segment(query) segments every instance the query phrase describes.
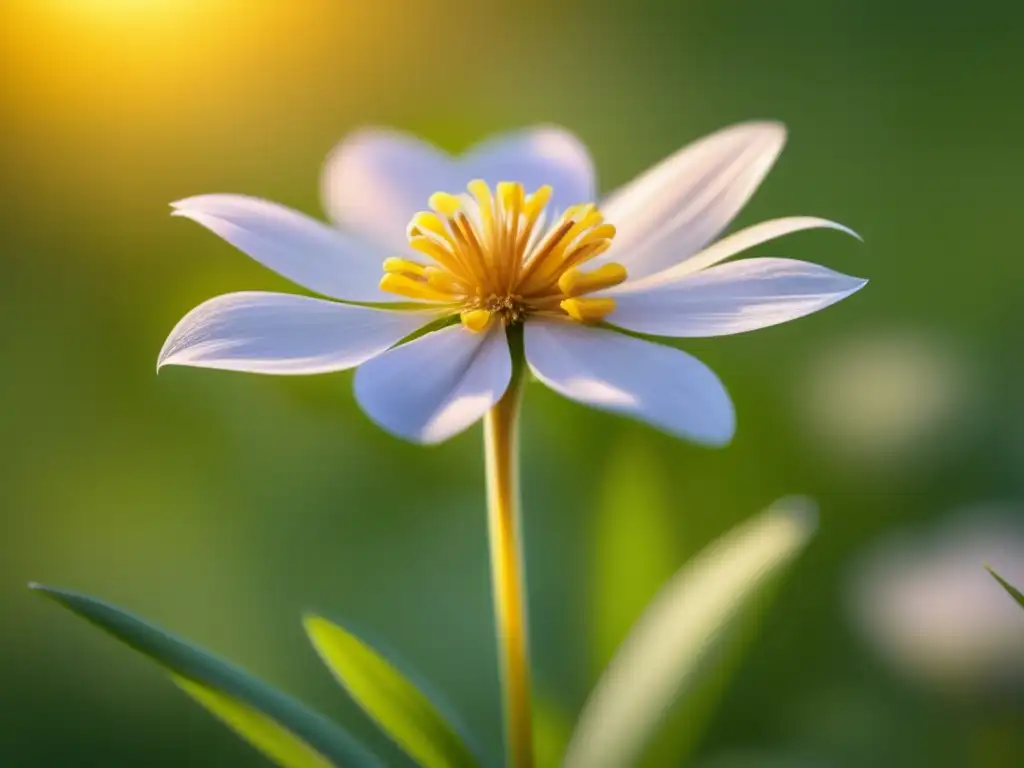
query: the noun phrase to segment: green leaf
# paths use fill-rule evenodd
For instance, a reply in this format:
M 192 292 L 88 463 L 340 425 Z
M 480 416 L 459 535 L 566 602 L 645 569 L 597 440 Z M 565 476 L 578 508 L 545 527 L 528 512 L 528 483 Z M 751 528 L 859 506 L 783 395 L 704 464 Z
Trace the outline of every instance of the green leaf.
M 674 702 L 692 694 L 727 647 L 736 623 L 763 592 L 806 546 L 816 526 L 813 508 L 806 500 L 786 499 L 727 533 L 682 567 L 657 594 L 625 640 L 585 704 L 564 761 L 565 768 L 612 768 L 637 764 Z
M 333 768 L 333 764 L 292 733 L 270 718 L 235 698 L 204 685 L 172 673 L 171 678 L 179 687 L 238 734 L 270 758 L 275 763 L 286 768 Z
M 352 633 L 321 617 L 310 614 L 304 620 L 305 628 L 314 646 L 324 662 L 357 703 L 404 751 L 425 768 L 473 768 L 478 765 L 477 759 L 431 701 L 386 659 Z
M 986 569 L 1014 600 L 1024 608 L 1024 595 L 1016 588 L 1006 581 L 990 567 L 986 566 Z
M 234 665 L 164 630 L 110 604 L 78 593 L 32 584 L 31 588 L 52 599 L 163 666 L 178 684 L 251 743 L 285 768 L 319 768 L 333 765 L 339 768 L 359 768 L 384 764 L 332 722 Z

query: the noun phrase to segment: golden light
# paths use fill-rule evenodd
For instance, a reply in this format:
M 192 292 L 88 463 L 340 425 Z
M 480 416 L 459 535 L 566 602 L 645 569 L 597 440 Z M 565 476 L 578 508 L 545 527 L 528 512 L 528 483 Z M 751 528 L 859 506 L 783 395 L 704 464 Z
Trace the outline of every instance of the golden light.
M 201 0 L 40 0 L 35 4 L 46 7 L 50 10 L 70 14 L 94 14 L 103 16 L 130 13 L 135 16 L 144 15 L 156 15 L 181 12 L 190 6 L 194 8 L 204 5 L 217 5 L 216 0 L 205 3 Z
M 66 122 L 101 120 L 107 123 L 120 112 L 144 119 L 147 114 L 175 117 L 191 107 L 207 111 L 229 99 L 237 104 L 265 102 L 271 89 L 282 88 L 288 73 L 293 83 L 303 83 L 325 60 L 355 62 L 374 48 L 373 35 L 367 32 L 372 13 L 380 17 L 377 29 L 392 29 L 380 7 L 371 11 L 353 2 L 339 0 L 338 4 L 269 2 L 254 0 L 0 0 L 0 64 L 7 75 L 4 96 L 24 116 L 56 115 Z
M 99 116 L 105 121 L 128 112 L 141 117 L 165 113 L 172 108 L 173 97 L 187 91 L 189 87 L 201 89 L 210 72 L 222 80 L 238 73 L 243 51 L 274 25 L 269 14 L 252 12 L 252 6 L 233 0 L 16 0 L 3 8 L 0 35 L 5 70 L 12 74 L 9 96 L 24 116 L 55 116 L 80 123 Z
M 385 0 L 369 8 L 355 0 L 295 3 L 254 0 L 0 0 L 0 91 L 9 141 L 18 147 L 19 172 L 62 199 L 73 190 L 84 199 L 98 183 L 109 194 L 116 189 L 128 200 L 146 179 L 166 178 L 179 153 L 195 162 L 218 143 L 236 145 L 235 136 L 245 136 L 262 149 L 272 132 L 287 134 L 295 124 L 323 120 L 337 126 L 339 93 L 348 103 L 371 98 L 380 88 L 380 80 L 363 77 L 363 62 L 386 42 L 393 62 L 408 50 L 395 31 L 398 11 Z M 317 140 L 325 147 L 338 136 L 326 130 Z

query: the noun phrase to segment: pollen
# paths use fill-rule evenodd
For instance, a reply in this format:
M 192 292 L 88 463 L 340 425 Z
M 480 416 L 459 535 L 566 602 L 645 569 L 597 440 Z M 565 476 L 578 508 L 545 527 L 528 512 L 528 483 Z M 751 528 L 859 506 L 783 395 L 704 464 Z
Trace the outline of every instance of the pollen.
M 553 189 L 546 185 L 528 194 L 520 182 L 501 182 L 492 188 L 482 180 L 473 180 L 463 194 L 437 192 L 428 199 L 429 210 L 415 214 L 407 227 L 407 238 L 415 258 L 394 257 L 384 260 L 380 289 L 402 297 L 449 306 L 466 328 L 477 333 L 487 330 L 495 320 L 505 324 L 518 323 L 534 314 L 586 323 L 599 322 L 615 310 L 614 298 L 587 296 L 614 286 L 626 280 L 626 269 L 615 262 L 587 270 L 588 263 L 609 249 L 616 231 L 592 202 L 571 206 L 550 222 L 546 222 Z
M 460 315 L 460 320 L 465 327 L 475 332 L 480 332 L 486 329 L 490 324 L 493 317 L 492 313 L 485 309 L 470 309 L 463 311 Z
M 620 265 L 616 263 L 610 263 L 588 273 L 584 272 L 577 268 L 572 268 L 564 272 L 558 280 L 558 286 L 565 296 L 574 297 L 611 287 L 622 283 L 627 277 L 626 270 Z
M 560 302 L 561 308 L 574 319 L 584 323 L 599 322 L 616 308 L 614 299 L 608 298 L 581 299 L 571 298 Z

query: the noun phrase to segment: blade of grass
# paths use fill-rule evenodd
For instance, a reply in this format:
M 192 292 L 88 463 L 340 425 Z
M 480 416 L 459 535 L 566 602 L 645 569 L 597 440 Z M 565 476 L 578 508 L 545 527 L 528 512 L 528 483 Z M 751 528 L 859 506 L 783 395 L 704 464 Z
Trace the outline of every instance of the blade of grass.
M 425 768 L 477 768 L 478 761 L 457 732 L 442 715 L 434 703 L 400 672 L 397 667 L 351 632 L 319 616 L 310 615 L 303 619 L 308 636 L 324 662 L 340 683 L 363 709 L 404 751 Z
M 679 570 L 657 594 L 614 657 L 583 708 L 564 762 L 565 768 L 617 768 L 638 763 L 674 703 L 696 691 L 707 670 L 720 659 L 736 622 L 807 544 L 815 528 L 814 508 L 806 501 L 791 499 L 778 502 L 765 512 L 729 531 Z
M 1006 581 L 996 572 L 991 568 L 986 565 L 986 569 L 1011 597 L 1020 605 L 1024 608 L 1024 594 Z
M 289 756 L 298 762 L 280 762 L 287 768 L 319 768 L 323 765 L 333 765 L 342 768 L 382 767 L 382 762 L 334 723 L 287 695 L 270 686 L 242 669 L 181 638 L 111 604 L 83 594 L 30 583 L 30 588 L 53 600 L 164 667 L 179 684 L 186 680 L 185 689 L 255 746 L 273 759 Z M 323 763 L 315 763 L 315 757 L 323 758 Z

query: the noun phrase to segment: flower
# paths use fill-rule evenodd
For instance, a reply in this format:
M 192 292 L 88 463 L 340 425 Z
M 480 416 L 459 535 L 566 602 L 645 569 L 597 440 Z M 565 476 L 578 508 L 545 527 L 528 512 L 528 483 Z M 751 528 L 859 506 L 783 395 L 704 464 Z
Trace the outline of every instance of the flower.
M 201 195 L 173 203 L 174 213 L 200 223 L 269 268 L 327 299 L 263 292 L 232 293 L 214 298 L 191 310 L 172 331 L 159 356 L 158 366 L 175 364 L 273 374 L 310 374 L 358 367 L 354 387 L 358 403 L 375 422 L 398 436 L 424 443 L 440 442 L 471 425 L 502 397 L 514 373 L 506 329 L 521 328 L 526 363 L 537 378 L 558 393 L 585 404 L 637 418 L 670 433 L 710 445 L 727 444 L 735 429 L 733 405 L 721 382 L 709 368 L 686 352 L 626 333 L 673 337 L 721 336 L 774 325 L 817 311 L 857 291 L 867 282 L 809 263 L 773 257 L 721 263 L 737 253 L 781 235 L 817 227 L 854 233 L 842 225 L 811 216 L 776 219 L 743 229 L 709 246 L 749 199 L 783 147 L 786 129 L 773 122 L 752 122 L 729 127 L 685 147 L 595 205 L 595 176 L 586 148 L 561 128 L 539 127 L 488 140 L 456 158 L 405 134 L 378 130 L 359 131 L 342 142 L 329 157 L 323 177 L 324 202 L 338 229 L 271 202 L 238 195 Z
M 851 570 L 848 593 L 851 617 L 871 647 L 897 670 L 931 684 L 960 688 L 991 689 L 1024 681 L 1024 619 L 1019 608 L 983 567 L 989 565 L 1012 584 L 1024 583 L 1024 531 L 1020 508 L 999 503 L 967 506 L 931 527 L 912 527 L 889 534 L 868 548 Z
M 833 339 L 827 350 L 809 360 L 794 396 L 796 409 L 823 457 L 831 458 L 836 467 L 862 476 L 865 471 L 890 475 L 920 469 L 967 448 L 975 425 L 982 421 L 985 394 L 977 378 L 978 366 L 951 340 L 928 328 L 882 326 Z

